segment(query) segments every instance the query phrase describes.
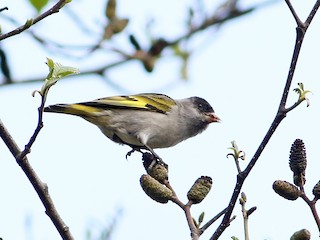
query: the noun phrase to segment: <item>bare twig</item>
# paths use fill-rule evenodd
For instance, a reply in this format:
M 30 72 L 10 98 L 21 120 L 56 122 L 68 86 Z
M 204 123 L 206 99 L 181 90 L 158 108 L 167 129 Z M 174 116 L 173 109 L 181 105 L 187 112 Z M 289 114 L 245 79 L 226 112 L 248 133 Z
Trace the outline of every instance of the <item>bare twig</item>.
M 25 146 L 24 150 L 17 156 L 17 160 L 18 162 L 22 161 L 25 156 L 31 151 L 31 147 L 35 141 L 43 126 L 43 120 L 42 122 L 43 116 L 43 111 L 45 103 L 45 98 L 43 97 L 41 97 L 41 104 L 39 108 L 38 109 L 38 122 L 35 130 L 29 141 Z
M 62 7 L 66 4 L 70 2 L 70 0 L 59 0 L 53 7 L 48 10 L 37 17 L 33 19 L 29 20 L 23 25 L 5 34 L 0 35 L 0 41 L 18 34 L 24 31 L 33 25 L 47 17 L 55 13 L 59 12 Z
M 292 5 L 290 0 L 285 0 L 293 16 L 294 17 L 297 24 L 299 26 L 303 25 L 303 23 L 298 16 L 295 10 Z
M 293 109 L 292 107 L 287 109 L 286 108 L 287 99 L 289 91 L 293 78 L 302 43 L 306 32 L 312 20 L 318 9 L 320 4 L 320 0 L 317 0 L 305 23 L 297 22 L 298 25 L 296 29 L 297 30 L 297 34 L 295 46 L 288 75 L 283 92 L 282 96 L 277 113 L 270 127 L 262 141 L 258 147 L 247 167 L 244 171 L 237 175 L 237 179 L 235 187 L 228 206 L 228 209 L 221 223 L 214 233 L 210 239 L 215 240 L 219 238 L 224 231 L 228 226 L 230 218 L 241 189 L 246 178 L 249 174 L 253 168 L 267 144 L 271 138 L 273 134 L 281 122 L 286 116 L 287 113 Z M 291 4 L 289 4 L 289 8 L 292 12 L 292 9 Z M 287 4 L 291 1 L 286 0 Z M 293 14 L 296 20 L 297 20 L 295 14 Z M 296 104 L 295 107 L 296 107 L 300 104 Z
M 211 26 L 220 25 L 225 22 L 232 19 L 242 16 L 251 12 L 261 6 L 259 5 L 241 11 L 237 10 L 229 13 L 222 17 L 219 17 L 215 15 L 210 18 L 206 19 L 198 26 L 191 29 L 181 36 L 171 41 L 166 41 L 164 48 L 167 48 L 175 45 L 182 41 L 187 39 L 199 32 L 204 30 Z M 141 61 L 141 59 L 137 57 L 135 53 L 124 55 L 122 52 L 120 60 L 113 62 L 97 68 L 81 71 L 80 75 L 96 74 L 101 75 L 105 74 L 109 69 L 122 65 L 130 61 L 135 60 Z M 33 20 L 33 25 L 37 22 L 40 17 L 42 19 L 50 14 L 57 12 L 61 7 L 64 1 L 60 0 L 57 4 L 48 11 Z M 10 84 L 25 84 L 36 82 L 43 81 L 43 77 L 37 78 L 22 80 L 16 80 L 9 83 L 7 82 L 1 83 L 0 86 L 4 86 Z M 9 37 L 8 34 L 14 35 L 19 33 L 27 29 L 26 24 L 7 34 L 0 35 L 0 41 L 5 38 Z M 38 41 L 43 41 L 42 39 L 35 35 L 31 32 L 32 36 Z M 70 49 L 69 45 L 67 49 Z
M 5 11 L 3 10 L 8 10 L 8 7 L 2 7 L 4 8 L 0 8 L 0 12 Z
M 224 209 L 211 219 L 205 224 L 200 228 L 200 232 L 201 234 L 208 228 L 217 220 L 224 214 L 226 213 L 227 209 L 226 207 L 225 209 Z
M 40 180 L 40 179 L 30 164 L 26 156 L 22 154 L 22 152 L 5 127 L 0 119 L 0 136 L 3 140 L 21 168 L 24 172 L 33 186 L 42 202 L 46 210 L 46 214 L 48 215 L 58 231 L 61 236 L 63 240 L 73 240 L 73 236 L 69 230 L 69 228 L 64 222 L 56 209 L 54 204 L 48 191 L 48 186 Z
M 169 181 L 165 181 L 164 184 L 167 187 L 171 190 L 173 194 L 173 198 L 170 200 L 175 203 L 184 211 L 186 218 L 191 234 L 192 240 L 196 240 L 199 239 L 200 233 L 199 229 L 195 226 L 190 210 L 192 205 L 192 202 L 190 201 L 189 200 L 187 204 L 185 204 L 179 199 L 174 190 L 170 184 Z
M 198 240 L 200 236 L 200 232 L 198 228 L 194 223 L 191 213 L 190 208 L 191 210 L 192 203 L 193 205 L 192 201 L 188 201 L 188 202 L 184 207 L 183 209 L 185 213 L 188 224 L 191 234 L 191 236 L 192 240 Z
M 169 182 L 170 181 L 165 181 L 164 183 L 166 187 L 167 187 L 171 190 L 173 194 L 173 198 L 170 200 L 175 203 L 184 211 L 189 228 L 191 235 L 192 240 L 198 240 L 203 232 L 208 228 L 218 219 L 227 211 L 227 208 L 224 209 L 206 223 L 203 227 L 199 228 L 199 226 L 198 225 L 197 227 L 191 214 L 191 207 L 194 203 L 190 200 L 185 204 L 179 199 Z
M 316 209 L 316 204 L 317 198 L 315 198 L 312 200 L 309 199 L 306 195 L 303 187 L 300 187 L 300 189 L 301 193 L 302 193 L 300 197 L 305 201 L 308 205 L 309 206 L 314 218 L 318 228 L 318 229 L 320 233 L 320 219 Z
M 250 13 L 256 9 L 258 7 L 252 7 L 245 10 L 239 11 L 235 11 L 230 13 L 223 17 L 220 17 L 220 18 L 215 15 L 210 18 L 207 19 L 201 24 L 197 27 L 191 30 L 182 36 L 170 42 L 169 43 L 170 47 L 171 45 L 175 45 L 184 40 L 189 38 L 196 33 L 197 33 L 206 29 L 211 26 L 222 24 L 228 21 L 247 14 Z
M 35 130 L 29 141 L 22 152 L 18 146 L 9 133 L 0 119 L 0 136 L 3 140 L 9 149 L 19 165 L 24 172 L 27 177 L 37 193 L 43 204 L 46 210 L 46 214 L 48 215 L 63 239 L 68 240 L 72 240 L 73 238 L 69 229 L 67 225 L 63 221 L 56 209 L 50 195 L 48 191 L 48 186 L 42 182 L 30 164 L 26 156 L 30 151 L 32 146 L 41 130 L 43 126 L 42 117 L 43 119 L 43 111 L 48 92 L 50 88 L 60 79 L 77 73 L 78 69 L 70 67 L 64 66 L 60 64 L 54 62 L 50 59 L 47 59 L 47 64 L 49 68 L 49 73 L 47 77 L 43 86 L 40 91 L 34 91 L 33 94 L 38 93 L 41 95 L 41 103 L 38 109 L 38 122 Z
M 243 219 L 244 221 L 244 230 L 245 240 L 249 240 L 249 216 L 258 208 L 254 207 L 253 207 L 248 210 L 247 211 L 246 206 L 247 198 L 244 192 L 242 192 L 240 197 L 239 202 L 241 206 Z
M 91 75 L 94 74 L 104 76 L 107 71 L 112 68 L 123 64 L 128 62 L 134 60 L 133 58 L 125 58 L 114 62 L 97 68 L 85 70 L 81 71 L 77 76 Z M 10 84 L 27 84 L 39 82 L 43 82 L 43 79 L 46 77 L 42 76 L 44 77 L 36 77 L 32 79 L 27 80 L 15 81 L 11 82 Z M 0 85 L 1 86 L 10 85 L 6 82 L 1 84 Z M 71 79 L 75 79 L 73 78 L 68 78 Z

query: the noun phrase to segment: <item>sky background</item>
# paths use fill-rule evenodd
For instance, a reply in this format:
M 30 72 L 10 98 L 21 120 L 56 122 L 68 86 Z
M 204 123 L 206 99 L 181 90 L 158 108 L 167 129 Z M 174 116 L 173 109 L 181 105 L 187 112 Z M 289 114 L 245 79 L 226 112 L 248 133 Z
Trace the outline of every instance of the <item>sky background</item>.
M 181 80 L 179 73 L 180 61 L 169 57 L 160 60 L 153 73 L 147 74 L 139 63 L 133 62 L 113 69 L 107 76 L 120 87 L 116 88 L 94 75 L 64 79 L 50 90 L 46 104 L 67 103 L 86 101 L 107 96 L 159 91 L 176 99 L 199 95 L 209 101 L 223 122 L 219 124 L 213 124 L 203 133 L 172 148 L 155 150 L 169 165 L 169 180 L 183 202 L 187 201 L 186 194 L 196 179 L 204 174 L 213 177 L 213 188 L 203 203 L 192 206 L 192 214 L 196 218 L 205 210 L 205 222 L 226 207 L 232 193 L 236 179 L 236 168 L 233 160 L 226 158 L 233 139 L 246 154 L 248 160 L 240 163 L 243 170 L 249 161 L 266 133 L 276 113 L 289 68 L 295 37 L 295 22 L 285 3 L 278 1 L 266 7 L 223 25 L 218 29 L 210 29 L 193 38 L 188 48 L 196 50 L 190 59 L 188 81 Z M 59 212 L 76 239 L 85 239 L 86 228 L 98 232 L 110 223 L 116 214 L 122 210 L 112 239 L 158 240 L 163 239 L 188 239 L 190 234 L 183 212 L 173 202 L 162 205 L 151 200 L 141 189 L 139 179 L 144 172 L 140 154 L 135 153 L 126 161 L 125 156 L 130 147 L 117 145 L 104 137 L 96 127 L 77 117 L 54 114 L 44 114 L 44 126 L 28 157 L 39 176 L 49 187 L 49 191 Z M 320 178 L 319 134 L 320 108 L 319 94 L 320 18 L 317 14 L 305 38 L 288 101 L 287 107 L 291 106 L 299 97 L 292 91 L 300 81 L 313 93 L 309 95 L 311 102 L 310 108 L 303 103 L 286 117 L 277 130 L 242 188 L 248 197 L 247 207 L 258 206 L 249 220 L 250 239 L 289 239 L 293 232 L 306 227 L 311 233 L 314 240 L 318 237 L 318 230 L 307 205 L 300 199 L 293 202 L 284 199 L 273 193 L 272 184 L 277 179 L 292 181 L 292 174 L 288 165 L 290 146 L 297 137 L 305 142 L 308 160 L 305 191 L 311 199 L 312 188 Z M 0 235 L 3 239 L 36 240 L 48 240 L 59 239 L 59 235 L 48 217 L 36 193 L 4 144 L 0 142 L 0 186 L 1 192 L 0 217 Z M 31 41 L 29 35 L 25 33 L 2 42 L 2 47 L 7 51 L 14 79 L 21 80 L 43 77 L 47 75 L 46 56 L 65 65 L 76 67 L 83 71 L 117 60 L 116 56 L 107 52 L 97 54 L 90 61 L 86 59 L 75 60 L 64 57 L 57 51 L 46 52 Z M 172 40 L 183 33 L 187 10 L 193 1 L 140 1 L 118 0 L 119 15 L 131 19 L 127 32 L 135 34 L 142 43 L 147 41 L 145 34 L 145 22 L 153 16 L 155 23 L 153 33 Z M 27 143 L 35 128 L 37 121 L 37 109 L 41 98 L 30 96 L 33 91 L 41 88 L 41 83 L 0 87 L 0 118 L 21 148 Z M 36 32 L 67 44 L 88 44 L 91 40 L 76 30 L 63 10 L 37 25 Z M 70 7 L 80 14 L 93 32 L 98 32 L 103 22 L 104 1 L 73 0 Z M 35 14 L 26 1 L 18 0 L 14 1 L 4 0 L 1 6 L 8 6 L 10 11 L 3 13 L 12 16 L 22 23 Z M 234 235 L 243 240 L 243 228 L 240 205 L 237 204 L 233 213 L 238 216 L 222 235 L 221 239 L 229 239 Z M 313 5 L 313 1 L 306 2 L 292 1 L 303 21 Z M 200 239 L 208 239 L 222 220 L 218 220 Z M 205 1 L 208 14 L 218 5 L 219 1 Z M 243 8 L 261 3 L 261 1 L 247 0 L 240 3 Z M 125 37 L 119 37 L 120 47 L 129 50 Z M 3 19 L 0 24 L 4 32 L 10 29 Z

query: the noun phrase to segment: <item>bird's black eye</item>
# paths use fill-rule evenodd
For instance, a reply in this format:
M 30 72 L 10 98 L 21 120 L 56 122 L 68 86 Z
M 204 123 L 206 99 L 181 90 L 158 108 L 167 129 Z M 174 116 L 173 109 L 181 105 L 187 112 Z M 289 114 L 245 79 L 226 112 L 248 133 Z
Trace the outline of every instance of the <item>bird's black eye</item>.
M 194 97 L 193 100 L 198 109 L 202 112 L 214 112 L 213 108 L 211 106 L 207 101 L 203 99 L 198 97 Z

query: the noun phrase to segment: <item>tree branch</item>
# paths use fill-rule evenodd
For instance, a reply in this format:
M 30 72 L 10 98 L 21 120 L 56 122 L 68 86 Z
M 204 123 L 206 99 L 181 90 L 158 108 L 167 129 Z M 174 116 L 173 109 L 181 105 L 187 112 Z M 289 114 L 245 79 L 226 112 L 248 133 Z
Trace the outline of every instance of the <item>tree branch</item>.
M 225 209 L 224 209 L 211 219 L 205 224 L 200 228 L 200 234 L 201 234 L 208 228 L 223 215 L 226 213 L 227 209 L 226 207 Z
M 253 168 L 267 144 L 271 138 L 273 134 L 281 122 L 286 116 L 287 113 L 293 109 L 292 107 L 288 109 L 285 108 L 289 91 L 292 81 L 303 40 L 308 27 L 310 24 L 320 5 L 320 0 L 317 0 L 305 23 L 301 23 L 297 21 L 297 33 L 295 45 L 290 67 L 285 85 L 282 96 L 277 113 L 270 127 L 262 141 L 248 165 L 245 170 L 237 175 L 237 179 L 233 194 L 232 195 L 228 205 L 228 209 L 221 223 L 212 236 L 209 240 L 215 240 L 219 238 L 224 231 L 228 226 L 232 212 L 234 208 L 235 204 L 245 180 Z M 297 20 L 289 0 L 286 0 L 289 6 L 289 8 L 293 14 L 296 20 Z M 295 107 L 299 105 L 297 104 Z
M 311 201 L 306 195 L 303 187 L 301 185 L 300 189 L 301 193 L 302 193 L 300 197 L 306 202 L 310 209 L 317 225 L 319 231 L 320 233 L 320 219 L 316 209 L 316 206 L 317 198 L 316 198 Z
M 175 45 L 208 28 L 216 25 L 220 25 L 232 19 L 242 16 L 251 12 L 260 7 L 260 5 L 243 10 L 231 9 L 224 11 L 229 11 L 224 14 L 224 16 L 218 16 L 217 14 L 213 14 L 210 18 L 206 18 L 199 26 L 191 28 L 187 32 L 173 40 L 167 41 L 162 50 L 166 48 L 171 47 Z M 100 67 L 96 67 L 92 69 L 88 69 L 81 72 L 78 76 L 86 75 L 91 74 L 95 74 L 103 76 L 109 70 L 113 68 L 124 64 L 129 62 L 133 60 L 143 61 L 143 59 L 138 57 L 139 54 L 135 52 L 131 54 L 128 54 L 115 50 L 114 51 L 119 53 L 121 58 L 119 60 L 112 63 L 109 63 Z M 11 84 L 25 84 L 43 81 L 43 77 L 39 78 L 35 78 L 23 80 L 17 80 L 10 82 L 4 82 L 0 84 L 0 86 L 3 86 Z M 33 20 L 33 24 L 35 24 L 40 16 L 44 17 L 43 15 L 47 16 L 58 11 L 63 6 L 63 2 L 68 0 L 60 0 L 57 4 L 48 11 Z M 21 29 L 25 30 L 27 27 L 24 25 L 9 33 L 0 36 L 0 41 L 5 38 L 9 37 L 8 34 L 12 34 L 15 35 L 21 32 Z M 34 35 L 35 39 L 39 38 L 35 35 Z M 15 31 L 15 34 L 11 33 Z M 146 55 L 148 54 L 146 51 Z
M 33 25 L 47 17 L 55 13 L 59 12 L 62 7 L 66 4 L 70 2 L 72 0 L 59 0 L 53 7 L 48 10 L 37 17 L 33 19 L 28 20 L 25 24 L 5 34 L 0 35 L 0 41 L 18 34 L 24 31 Z
M 42 202 L 46 210 L 45 212 L 49 217 L 55 226 L 61 236 L 65 240 L 74 240 L 69 229 L 60 216 L 54 205 L 54 204 L 48 191 L 48 186 L 40 180 L 40 179 L 30 164 L 26 156 L 19 158 L 22 156 L 22 152 L 0 119 L 0 136 L 3 140 L 9 149 L 19 165 L 33 186 Z

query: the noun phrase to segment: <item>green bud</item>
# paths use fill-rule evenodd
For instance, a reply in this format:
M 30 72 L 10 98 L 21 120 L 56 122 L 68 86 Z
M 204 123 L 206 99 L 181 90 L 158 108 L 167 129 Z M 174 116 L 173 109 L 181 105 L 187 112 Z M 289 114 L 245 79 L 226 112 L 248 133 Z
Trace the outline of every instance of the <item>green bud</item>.
M 26 27 L 28 28 L 32 26 L 33 24 L 33 19 L 31 18 L 27 20 L 25 24 Z
M 318 199 L 320 199 L 320 180 L 314 187 L 312 191 L 314 196 Z
M 199 225 L 203 222 L 205 213 L 203 211 L 199 216 L 198 221 Z
M 311 236 L 310 232 L 306 229 L 301 229 L 303 230 L 300 230 L 296 232 L 291 236 L 290 240 L 310 240 Z
M 301 194 L 300 190 L 294 185 L 288 182 L 280 180 L 278 180 L 273 183 L 273 188 L 275 192 L 284 198 L 288 200 L 296 200 Z
M 188 200 L 193 202 L 195 204 L 200 203 L 206 196 L 209 192 L 211 188 L 212 184 L 212 180 L 211 177 L 205 176 L 201 176 L 201 177 L 197 179 L 187 194 Z
M 239 200 L 240 204 L 243 205 L 245 204 L 247 200 L 246 196 L 244 192 L 243 193 L 242 191 L 241 196 Z
M 160 203 L 166 203 L 170 200 L 172 199 L 173 195 L 172 191 L 160 183 L 155 179 L 150 176 L 150 175 L 145 174 L 141 176 L 140 181 L 141 186 L 145 193 L 151 198 L 156 201 Z

